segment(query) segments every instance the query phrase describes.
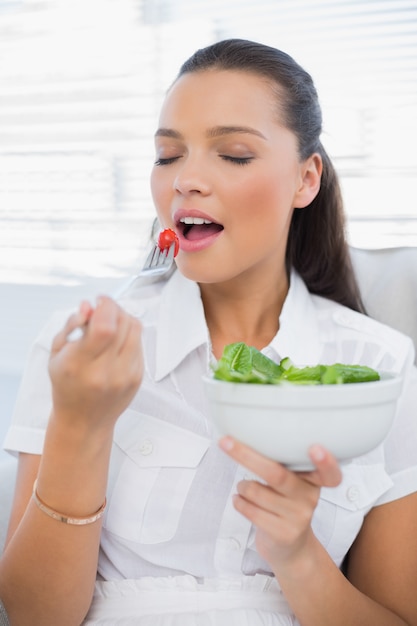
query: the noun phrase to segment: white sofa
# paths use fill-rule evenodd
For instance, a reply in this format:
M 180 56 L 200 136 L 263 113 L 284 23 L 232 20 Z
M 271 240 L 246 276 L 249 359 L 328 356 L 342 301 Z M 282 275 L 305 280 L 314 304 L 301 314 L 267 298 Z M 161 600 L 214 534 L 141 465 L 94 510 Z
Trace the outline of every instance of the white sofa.
M 352 259 L 362 293 L 363 299 L 369 315 L 405 333 L 412 337 L 417 348 L 417 246 L 374 250 L 368 250 L 352 248 Z M 0 463 L 0 554 L 4 543 L 15 480 L 16 466 L 16 460 L 12 458 Z
M 417 351 L 417 247 L 399 247 L 382 249 L 368 250 L 351 247 L 352 259 L 365 305 L 370 316 L 405 333 L 413 339 Z

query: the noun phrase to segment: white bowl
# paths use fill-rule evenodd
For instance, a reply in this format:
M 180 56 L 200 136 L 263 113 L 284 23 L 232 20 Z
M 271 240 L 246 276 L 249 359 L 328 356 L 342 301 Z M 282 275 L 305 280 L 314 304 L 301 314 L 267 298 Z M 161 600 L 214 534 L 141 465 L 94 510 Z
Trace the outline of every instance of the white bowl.
M 270 385 L 227 382 L 204 376 L 204 385 L 209 402 L 213 421 L 221 435 L 230 435 L 265 455 L 296 470 L 307 470 L 313 468 L 307 452 L 310 445 L 317 443 L 323 445 L 342 463 L 350 459 L 361 455 L 377 447 L 387 435 L 395 415 L 397 402 L 402 386 L 402 378 L 396 374 L 382 373 L 380 381 L 332 385 L 295 385 L 290 383 Z

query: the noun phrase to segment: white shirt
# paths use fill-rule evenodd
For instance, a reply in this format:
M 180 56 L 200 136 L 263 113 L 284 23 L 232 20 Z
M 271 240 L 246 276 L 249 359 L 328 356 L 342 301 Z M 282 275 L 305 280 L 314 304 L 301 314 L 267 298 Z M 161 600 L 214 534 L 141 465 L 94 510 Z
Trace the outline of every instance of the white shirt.
M 130 406 L 118 420 L 115 431 L 108 490 L 108 505 L 104 521 L 98 573 L 105 579 L 116 579 L 187 574 L 197 577 L 221 577 L 270 572 L 269 566 L 256 554 L 253 529 L 248 521 L 233 509 L 231 497 L 238 483 L 248 472 L 230 460 L 217 446 L 217 435 L 211 421 L 201 378 L 208 371 L 210 355 L 209 337 L 198 285 L 186 279 L 177 271 L 168 281 L 145 287 L 133 287 L 122 301 L 124 307 L 142 320 L 146 370 L 142 386 Z M 338 566 L 353 542 L 369 509 L 417 490 L 417 371 L 413 364 L 414 352 L 411 340 L 394 330 L 326 299 L 310 294 L 299 276 L 292 272 L 290 289 L 280 317 L 280 331 L 263 352 L 277 361 L 288 355 L 296 365 L 340 362 L 365 364 L 380 370 L 403 372 L 406 379 L 395 423 L 385 442 L 373 451 L 343 466 L 343 482 L 336 488 L 324 488 L 313 519 L 313 530 Z M 47 364 L 51 340 L 66 319 L 68 313 L 59 313 L 52 318 L 35 343 L 26 368 L 5 446 L 9 450 L 41 454 L 51 403 Z

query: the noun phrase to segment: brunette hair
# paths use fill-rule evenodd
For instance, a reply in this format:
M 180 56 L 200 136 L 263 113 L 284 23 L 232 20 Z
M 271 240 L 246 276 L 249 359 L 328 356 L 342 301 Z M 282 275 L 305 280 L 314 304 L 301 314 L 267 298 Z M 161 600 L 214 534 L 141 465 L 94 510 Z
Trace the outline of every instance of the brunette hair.
M 249 72 L 267 79 L 277 100 L 279 121 L 296 135 L 300 159 L 305 160 L 314 153 L 320 153 L 323 163 L 320 191 L 308 207 L 294 211 L 290 227 L 286 253 L 287 271 L 293 266 L 302 277 L 311 293 L 320 295 L 362 312 L 364 308 L 350 258 L 349 248 L 345 236 L 345 215 L 337 173 L 320 140 L 322 129 L 322 116 L 316 88 L 310 75 L 289 55 L 275 48 L 255 42 L 239 39 L 228 39 L 198 50 L 182 65 L 177 78 L 185 74 L 213 69 Z

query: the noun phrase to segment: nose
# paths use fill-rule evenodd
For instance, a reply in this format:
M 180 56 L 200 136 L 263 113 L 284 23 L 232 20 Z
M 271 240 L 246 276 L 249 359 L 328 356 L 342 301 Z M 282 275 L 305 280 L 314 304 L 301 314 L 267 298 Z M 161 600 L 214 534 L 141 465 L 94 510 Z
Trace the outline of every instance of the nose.
M 208 178 L 207 168 L 204 168 L 202 164 L 189 158 L 184 158 L 176 175 L 174 181 L 174 190 L 181 194 L 186 195 L 196 193 L 207 195 L 210 191 L 210 185 Z

